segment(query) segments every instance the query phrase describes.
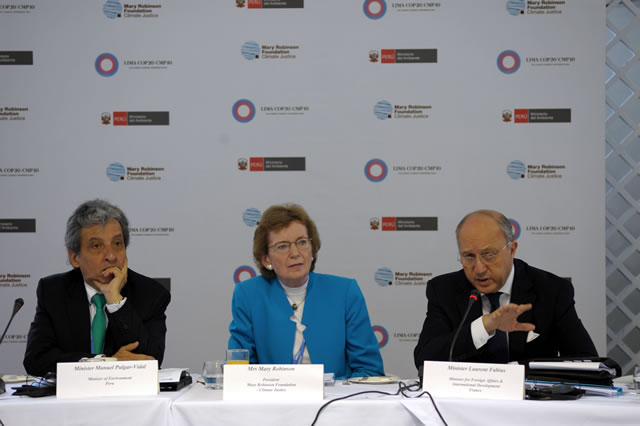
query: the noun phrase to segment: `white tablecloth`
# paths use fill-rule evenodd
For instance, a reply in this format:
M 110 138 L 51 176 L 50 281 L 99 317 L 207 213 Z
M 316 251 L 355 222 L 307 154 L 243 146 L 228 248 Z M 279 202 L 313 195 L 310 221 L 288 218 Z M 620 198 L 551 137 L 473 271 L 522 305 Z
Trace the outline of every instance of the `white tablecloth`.
M 41 426 L 60 425 L 142 425 L 165 426 L 201 425 L 310 425 L 320 407 L 330 399 L 365 390 L 381 390 L 394 393 L 398 385 L 375 386 L 338 384 L 326 388 L 325 401 L 310 403 L 247 403 L 222 401 L 222 391 L 209 390 L 197 383 L 179 392 L 163 392 L 156 396 L 149 397 L 65 399 L 16 397 L 5 394 L 0 397 L 0 420 L 4 426 L 29 425 Z M 626 394 L 619 397 L 602 397 L 588 396 L 576 401 L 508 401 L 436 398 L 438 408 L 449 425 L 573 425 L 640 425 L 640 395 Z M 330 404 L 320 415 L 317 425 L 333 426 L 340 425 L 442 425 L 428 397 L 409 399 L 395 396 L 365 395 Z
M 436 403 L 443 417 L 449 425 L 540 425 L 544 426 L 561 425 L 640 425 L 640 395 L 626 394 L 618 397 L 585 396 L 577 401 L 510 401 L 437 398 Z M 316 403 L 246 403 L 222 401 L 222 391 L 208 390 L 198 384 L 174 401 L 171 411 L 173 425 L 311 425 L 318 409 L 327 401 L 333 398 L 365 390 L 381 390 L 393 393 L 397 390 L 397 385 L 372 386 L 368 385 L 345 385 L 337 384 L 333 387 L 327 387 L 325 401 Z M 366 395 L 333 403 L 324 409 L 317 422 L 317 426 L 354 425 L 443 425 L 428 397 L 410 399 L 394 396 Z
M 35 398 L 23 396 L 11 396 L 12 391 L 11 386 L 17 386 L 7 384 L 7 393 L 0 395 L 0 422 L 6 426 L 57 426 L 61 425 L 70 426 L 80 425 L 103 426 L 145 425 L 171 426 L 171 406 L 174 399 L 178 397 L 180 393 L 167 393 L 163 392 L 156 396 L 140 397 L 122 397 L 67 399 L 58 399 L 54 396 Z

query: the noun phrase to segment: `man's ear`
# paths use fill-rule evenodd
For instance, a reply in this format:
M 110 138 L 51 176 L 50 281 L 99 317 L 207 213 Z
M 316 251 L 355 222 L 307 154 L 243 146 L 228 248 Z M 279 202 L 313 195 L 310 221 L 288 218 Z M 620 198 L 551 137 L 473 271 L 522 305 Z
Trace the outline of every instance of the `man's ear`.
M 68 256 L 69 260 L 73 267 L 78 268 L 80 265 L 78 259 L 78 254 L 73 252 L 70 250 L 68 250 Z

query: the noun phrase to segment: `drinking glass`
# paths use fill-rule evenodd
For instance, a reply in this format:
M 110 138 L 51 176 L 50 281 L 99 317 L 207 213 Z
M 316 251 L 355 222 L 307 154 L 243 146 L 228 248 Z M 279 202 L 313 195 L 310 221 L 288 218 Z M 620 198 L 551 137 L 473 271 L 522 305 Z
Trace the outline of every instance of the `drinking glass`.
M 226 364 L 249 364 L 249 351 L 246 349 L 229 349 L 226 353 Z
M 209 389 L 223 389 L 223 368 L 224 362 L 220 360 L 216 360 L 214 361 L 205 361 L 204 363 L 202 376 L 205 383 L 205 387 Z
M 636 365 L 634 368 L 633 375 L 633 382 L 634 388 L 638 393 L 640 390 L 640 365 Z

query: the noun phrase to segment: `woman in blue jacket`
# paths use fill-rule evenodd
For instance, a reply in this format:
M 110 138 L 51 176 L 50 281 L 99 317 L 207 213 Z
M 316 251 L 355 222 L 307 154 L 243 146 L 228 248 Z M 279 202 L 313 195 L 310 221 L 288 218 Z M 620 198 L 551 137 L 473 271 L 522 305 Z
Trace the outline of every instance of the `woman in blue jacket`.
M 232 304 L 233 319 L 229 327 L 231 335 L 227 346 L 231 349 L 240 348 L 249 350 L 251 363 L 272 364 L 306 363 L 323 364 L 325 373 L 333 372 L 337 378 L 384 375 L 383 363 L 371 325 L 365 301 L 356 280 L 313 272 L 321 244 L 316 226 L 301 206 L 290 204 L 272 206 L 265 211 L 255 232 L 253 250 L 254 259 L 262 275 L 236 284 Z

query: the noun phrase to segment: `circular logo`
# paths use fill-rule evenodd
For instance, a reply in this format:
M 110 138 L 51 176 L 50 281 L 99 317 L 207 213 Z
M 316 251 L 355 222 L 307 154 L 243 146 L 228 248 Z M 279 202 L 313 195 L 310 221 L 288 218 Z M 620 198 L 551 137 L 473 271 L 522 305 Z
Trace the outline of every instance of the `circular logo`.
M 120 2 L 115 0 L 109 0 L 105 2 L 103 8 L 103 12 L 108 19 L 114 19 L 118 17 L 122 12 L 122 6 Z
M 391 117 L 393 110 L 391 103 L 387 101 L 381 101 L 377 103 L 376 104 L 374 108 L 374 113 L 377 118 L 381 120 L 384 120 Z
M 510 162 L 507 168 L 506 172 L 512 179 L 516 180 L 524 177 L 526 169 L 525 165 L 522 161 L 517 160 Z
M 241 52 L 242 56 L 247 60 L 251 60 L 259 58 L 260 50 L 260 46 L 257 42 L 253 41 L 247 41 L 242 45 Z
M 506 74 L 510 74 L 514 73 L 519 69 L 521 61 L 518 53 L 512 50 L 505 50 L 498 55 L 497 61 L 497 65 L 500 70 L 501 71 Z
M 380 182 L 386 178 L 388 171 L 387 165 L 383 160 L 379 159 L 372 159 L 366 163 L 364 170 L 366 178 L 372 182 Z
M 102 76 L 106 77 L 110 77 L 114 75 L 118 70 L 119 65 L 117 58 L 113 54 L 107 53 L 103 53 L 96 58 L 95 65 L 96 71 Z
M 246 99 L 241 99 L 234 103 L 232 110 L 233 116 L 238 122 L 245 123 L 250 122 L 254 118 L 256 111 L 254 104 L 250 100 Z
M 379 348 L 382 348 L 387 345 L 387 344 L 389 340 L 389 336 L 387 331 L 383 326 L 377 325 L 373 325 L 372 328 L 375 335 L 378 340 L 378 344 Z
M 108 178 L 112 181 L 117 182 L 115 181 L 123 180 L 125 175 L 125 167 L 120 163 L 114 162 L 109 165 L 106 170 L 106 174 Z
M 508 0 L 506 3 L 506 9 L 508 13 L 514 16 L 517 16 L 521 14 L 524 14 L 525 6 L 525 0 Z
M 513 230 L 513 237 L 514 241 L 518 239 L 521 234 L 521 227 L 517 221 L 515 219 L 509 218 L 509 220 L 511 223 Z
M 392 285 L 393 281 L 393 271 L 387 267 L 383 267 L 376 270 L 374 278 L 378 285 L 385 287 Z
M 364 14 L 369 18 L 375 20 L 382 18 L 385 14 L 387 10 L 387 6 L 385 0 L 365 0 L 363 7 Z
M 252 278 L 256 276 L 256 272 L 255 271 L 252 267 L 245 265 L 238 267 L 234 272 L 234 283 L 237 284 L 247 279 Z M 246 277 L 247 273 L 250 276 Z M 245 278 L 241 277 L 245 276 Z
M 252 227 L 257 225 L 261 217 L 261 212 L 257 209 L 253 208 L 249 208 L 244 211 L 242 219 L 244 223 L 248 226 Z

